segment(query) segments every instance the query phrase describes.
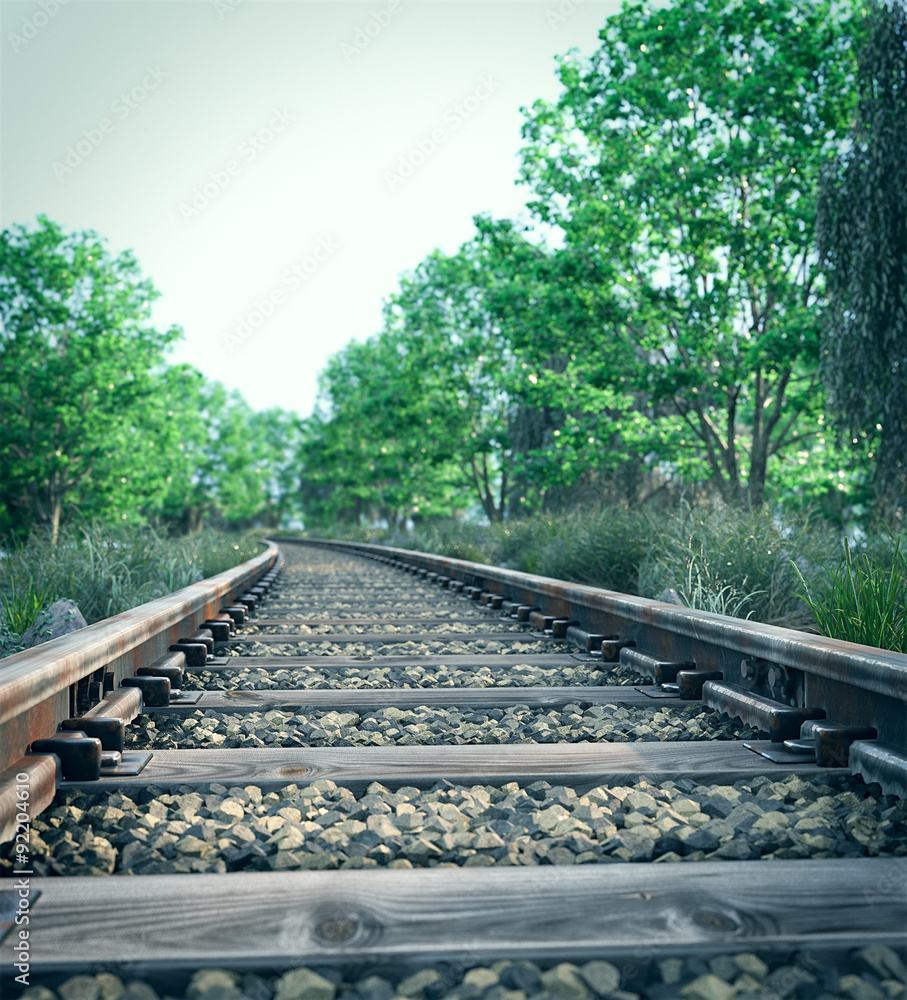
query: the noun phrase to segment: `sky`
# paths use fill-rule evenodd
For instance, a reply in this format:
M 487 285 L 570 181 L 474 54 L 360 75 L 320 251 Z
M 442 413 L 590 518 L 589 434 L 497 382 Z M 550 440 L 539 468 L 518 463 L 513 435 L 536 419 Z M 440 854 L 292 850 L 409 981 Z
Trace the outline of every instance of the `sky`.
M 575 47 L 590 55 L 606 18 L 618 10 L 619 0 L 388 0 L 365 4 L 343 0 L 1 0 L 0 10 L 0 225 L 31 224 L 41 212 L 70 230 L 95 229 L 115 254 L 130 248 L 161 294 L 152 314 L 156 325 L 181 325 L 186 338 L 170 356 L 241 392 L 256 410 L 276 405 L 307 415 L 315 403 L 318 375 L 333 352 L 380 331 L 383 302 L 404 274 L 436 248 L 450 253 L 470 237 L 475 213 L 517 218 L 530 193 L 517 183 L 523 105 L 558 96 L 555 56 Z

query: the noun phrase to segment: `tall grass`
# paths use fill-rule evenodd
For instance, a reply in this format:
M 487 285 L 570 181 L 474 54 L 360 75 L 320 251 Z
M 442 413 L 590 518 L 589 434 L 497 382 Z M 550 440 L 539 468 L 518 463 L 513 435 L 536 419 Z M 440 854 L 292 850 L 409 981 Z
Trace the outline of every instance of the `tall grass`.
M 73 600 L 89 623 L 114 615 L 245 561 L 260 551 L 260 533 L 236 536 L 210 530 L 188 538 L 167 538 L 151 528 L 117 528 L 98 524 L 64 527 L 55 546 L 48 533 L 34 532 L 24 543 L 8 552 L 0 562 L 0 606 L 6 631 L 16 636 L 25 631 L 43 608 L 55 600 L 66 598 Z
M 845 538 L 843 554 L 836 564 L 823 564 L 821 576 L 809 583 L 798 568 L 793 566 L 803 588 L 802 597 L 813 613 L 818 630 L 824 636 L 900 652 L 907 652 L 907 558 L 901 551 L 901 540 L 896 538 L 888 552 L 866 552 L 855 556 Z
M 745 509 L 714 503 L 699 503 L 666 510 L 603 506 L 562 515 L 484 525 L 446 521 L 408 533 L 360 529 L 357 538 L 513 568 L 626 593 L 656 598 L 664 588 L 675 588 L 690 607 L 792 628 L 807 628 L 815 619 L 801 595 L 800 572 L 808 581 L 841 551 L 837 531 L 820 520 L 803 515 L 780 520 L 769 508 Z
M 692 606 L 715 611 L 723 601 L 728 609 L 720 613 L 739 615 L 745 610 L 745 616 L 760 622 L 800 629 L 812 623 L 811 611 L 799 595 L 800 580 L 793 560 L 807 578 L 811 578 L 819 566 L 840 551 L 836 532 L 819 520 L 806 516 L 779 520 L 769 508 L 746 509 L 713 503 L 695 505 L 681 504 L 676 510 L 662 514 L 652 522 L 654 537 L 640 568 L 640 594 L 654 598 L 664 587 L 676 587 Z

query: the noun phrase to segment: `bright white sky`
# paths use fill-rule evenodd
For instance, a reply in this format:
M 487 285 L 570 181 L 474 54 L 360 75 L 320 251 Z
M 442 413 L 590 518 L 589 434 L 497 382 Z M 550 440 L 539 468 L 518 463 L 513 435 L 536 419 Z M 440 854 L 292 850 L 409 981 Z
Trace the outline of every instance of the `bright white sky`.
M 70 229 L 93 229 L 108 239 L 112 252 L 130 248 L 161 294 L 154 320 L 183 326 L 186 340 L 173 356 L 240 391 L 255 408 L 279 405 L 307 415 L 314 404 L 317 376 L 332 352 L 380 330 L 382 300 L 396 289 L 398 277 L 436 247 L 451 253 L 472 234 L 472 215 L 516 216 L 528 194 L 516 183 L 522 106 L 557 96 L 554 56 L 575 46 L 588 55 L 606 18 L 620 7 L 618 0 L 404 0 L 400 3 L 292 0 L 34 0 L 20 3 L 3 0 L 0 6 L 2 77 L 0 224 L 31 223 L 42 212 Z M 256 304 L 271 298 L 270 316 L 239 339 L 241 321 L 256 323 Z M 434 134 L 440 141 L 420 163 L 417 143 Z M 402 158 L 417 162 L 409 177 L 396 181 Z

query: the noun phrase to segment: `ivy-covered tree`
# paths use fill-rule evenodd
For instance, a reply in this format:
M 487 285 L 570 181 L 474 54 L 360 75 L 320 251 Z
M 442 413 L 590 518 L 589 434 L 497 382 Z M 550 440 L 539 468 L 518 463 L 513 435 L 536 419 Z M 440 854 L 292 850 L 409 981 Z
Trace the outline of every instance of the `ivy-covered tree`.
M 874 464 L 876 489 L 888 505 L 907 504 L 907 325 L 907 10 L 902 0 L 868 0 L 866 37 L 859 61 L 859 98 L 850 147 L 830 165 L 823 179 L 818 218 L 819 244 L 830 296 L 823 334 L 823 374 L 829 390 L 831 408 L 844 434 L 857 446 L 864 438 Z

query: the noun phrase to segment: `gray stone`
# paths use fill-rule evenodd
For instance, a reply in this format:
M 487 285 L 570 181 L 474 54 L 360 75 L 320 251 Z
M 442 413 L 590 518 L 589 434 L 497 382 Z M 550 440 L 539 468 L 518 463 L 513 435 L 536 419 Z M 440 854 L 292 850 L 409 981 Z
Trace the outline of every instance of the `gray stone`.
M 194 973 L 186 990 L 186 997 L 197 997 L 207 993 L 212 990 L 233 991 L 238 997 L 241 993 L 237 988 L 238 976 L 231 971 L 215 968 L 199 969 Z
M 119 1000 L 125 992 L 125 985 L 119 977 L 111 973 L 105 972 L 97 974 L 95 977 L 98 983 L 100 992 L 100 1000 Z
M 565 1000 L 591 1000 L 592 995 L 588 987 L 581 977 L 578 968 L 570 963 L 562 963 L 542 973 L 541 982 L 543 989 L 557 997 L 561 997 Z
M 888 947 L 880 945 L 873 945 L 862 949 L 855 955 L 852 964 L 854 971 L 859 972 L 866 971 L 871 972 L 881 979 L 889 978 L 907 984 L 907 967 L 894 950 Z
M 76 604 L 67 598 L 54 602 L 39 613 L 34 622 L 21 637 L 20 644 L 25 648 L 36 646 L 85 627 L 87 623 Z
M 687 606 L 677 590 L 671 586 L 663 589 L 657 596 L 655 600 L 679 606 Z
M 435 969 L 427 968 L 418 971 L 401 981 L 397 987 L 397 993 L 402 996 L 409 997 L 422 997 L 426 988 L 441 980 L 440 974 Z
M 21 995 L 21 1000 L 57 1000 L 57 994 L 44 985 L 31 985 Z
M 385 979 L 377 975 L 372 975 L 356 984 L 356 993 L 365 1000 L 390 1000 L 395 995 L 395 991 L 392 985 Z
M 68 979 L 58 987 L 58 994 L 65 1000 L 98 1000 L 100 992 L 100 987 L 94 976 L 80 975 Z
M 159 1000 L 158 995 L 154 989 L 147 983 L 137 980 L 128 982 L 124 996 L 130 1000 Z
M 683 987 L 680 994 L 686 1000 L 732 1000 L 736 992 L 735 988 L 713 973 L 709 973 L 698 977 Z
M 620 983 L 620 972 L 614 965 L 602 960 L 593 960 L 580 967 L 580 974 L 587 984 L 598 993 L 605 995 L 619 989 Z
M 336 986 L 317 973 L 305 967 L 286 972 L 276 983 L 276 991 L 274 1000 L 334 1000 L 336 992 Z

